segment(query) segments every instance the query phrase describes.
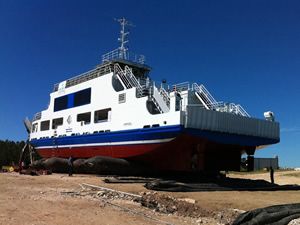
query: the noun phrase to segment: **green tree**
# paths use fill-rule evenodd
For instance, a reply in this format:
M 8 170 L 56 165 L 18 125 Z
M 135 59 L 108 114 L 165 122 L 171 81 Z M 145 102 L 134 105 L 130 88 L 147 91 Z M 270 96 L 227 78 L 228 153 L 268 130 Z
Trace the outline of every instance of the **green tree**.
M 7 165 L 18 164 L 21 151 L 25 144 L 25 142 L 23 141 L 17 141 L 17 142 L 6 140 L 5 141 L 1 140 L 0 141 L 0 167 L 4 166 L 2 165 Z

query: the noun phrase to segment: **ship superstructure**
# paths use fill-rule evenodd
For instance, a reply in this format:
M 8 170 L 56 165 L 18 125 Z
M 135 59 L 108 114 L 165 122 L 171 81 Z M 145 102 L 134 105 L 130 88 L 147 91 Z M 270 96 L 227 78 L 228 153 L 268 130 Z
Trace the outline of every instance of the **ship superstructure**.
M 154 169 L 163 170 L 189 171 L 212 170 L 239 170 L 241 154 L 246 153 L 252 156 L 256 149 L 263 146 L 279 142 L 279 124 L 271 119 L 265 120 L 252 118 L 239 104 L 217 102 L 203 84 L 191 83 L 187 82 L 170 86 L 164 83 L 158 84 L 151 80 L 149 75 L 151 68 L 145 64 L 145 56 L 131 54 L 126 47 L 128 33 L 125 27 L 130 24 L 124 19 L 117 20 L 121 23 L 120 47 L 102 56 L 102 63 L 92 70 L 54 85 L 53 91 L 50 95 L 50 102 L 47 109 L 36 114 L 33 119 L 30 135 L 30 143 L 42 157 L 62 157 L 87 158 L 95 156 L 106 156 L 131 160 L 141 162 Z

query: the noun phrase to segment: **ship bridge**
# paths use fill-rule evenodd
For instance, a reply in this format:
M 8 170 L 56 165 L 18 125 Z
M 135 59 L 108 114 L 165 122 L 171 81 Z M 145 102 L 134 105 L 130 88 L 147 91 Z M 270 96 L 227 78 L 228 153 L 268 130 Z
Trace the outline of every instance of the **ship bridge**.
M 102 58 L 102 63 L 96 66 L 96 68 L 88 71 L 79 75 L 73 77 L 62 82 L 58 83 L 54 85 L 53 92 L 58 91 L 60 87 L 67 88 L 99 77 L 110 73 L 115 71 L 115 65 L 118 64 L 124 71 L 125 66 L 129 67 L 132 72 L 137 79 L 145 79 L 149 77 L 149 72 L 151 71 L 151 67 L 147 66 L 147 65 L 136 60 L 135 61 L 136 57 L 132 58 L 127 58 L 125 59 L 120 57 L 121 55 L 117 53 L 121 51 L 118 48 L 112 51 L 103 55 Z

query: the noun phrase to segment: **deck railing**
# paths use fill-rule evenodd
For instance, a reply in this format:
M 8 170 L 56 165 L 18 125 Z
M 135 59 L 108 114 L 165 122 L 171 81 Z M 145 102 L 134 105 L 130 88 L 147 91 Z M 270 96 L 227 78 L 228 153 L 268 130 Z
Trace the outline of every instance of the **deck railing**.
M 193 83 L 191 86 L 189 82 L 185 82 L 173 85 L 172 86 L 171 90 L 168 90 L 168 92 L 175 91 L 180 92 L 188 90 L 191 90 L 198 94 L 200 98 L 204 108 L 217 111 L 231 113 L 247 117 L 251 117 L 250 116 L 247 112 L 241 105 L 233 103 L 225 103 L 221 101 L 216 101 L 214 97 L 211 94 L 205 87 L 203 84 L 198 85 L 197 83 Z
M 41 114 L 41 112 L 37 112 L 39 113 L 36 113 L 33 117 L 32 121 L 35 121 L 41 119 L 42 112 Z
M 98 77 L 109 73 L 112 72 L 112 69 L 110 64 L 106 64 L 108 65 L 103 65 L 94 69 L 81 74 L 66 80 L 66 84 L 65 86 L 66 88 L 69 87 L 79 84 Z M 53 91 L 57 91 L 59 86 L 59 83 L 58 83 L 54 85 L 54 87 Z
M 179 84 L 172 85 L 172 90 L 170 91 L 175 91 L 179 92 L 183 91 L 188 90 L 190 89 L 190 85 L 189 82 L 183 82 L 181 83 L 177 83 Z
M 118 48 L 114 50 L 102 55 L 102 63 L 108 62 L 115 59 L 122 59 L 131 61 L 136 63 L 143 64 L 145 63 L 145 56 L 143 55 L 139 55 L 135 53 L 127 51 L 125 53 Z
M 208 106 L 210 110 L 212 110 L 216 111 L 229 113 L 238 115 L 248 117 L 250 117 L 250 115 L 245 111 L 241 105 L 232 103 L 227 103 L 220 101 L 222 102 L 217 102 L 213 104 L 209 104 Z M 203 108 L 207 108 L 203 105 L 197 104 L 188 104 L 191 106 L 197 106 Z

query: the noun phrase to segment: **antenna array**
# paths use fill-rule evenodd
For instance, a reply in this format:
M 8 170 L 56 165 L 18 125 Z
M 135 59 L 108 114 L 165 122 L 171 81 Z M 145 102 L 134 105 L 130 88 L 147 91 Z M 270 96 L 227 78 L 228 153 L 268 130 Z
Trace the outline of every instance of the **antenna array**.
M 129 41 L 128 39 L 129 31 L 125 29 L 127 28 L 125 27 L 132 26 L 134 25 L 128 21 L 123 17 L 123 18 L 116 20 L 119 22 L 121 26 L 120 37 L 119 36 L 118 40 L 121 44 L 119 48 L 119 57 L 123 59 L 127 59 L 127 54 L 126 54 L 128 49 L 126 45 Z

